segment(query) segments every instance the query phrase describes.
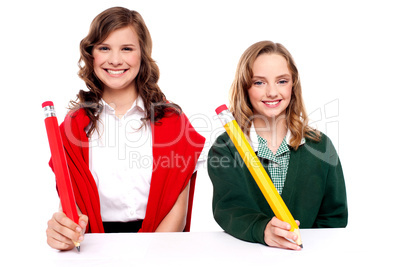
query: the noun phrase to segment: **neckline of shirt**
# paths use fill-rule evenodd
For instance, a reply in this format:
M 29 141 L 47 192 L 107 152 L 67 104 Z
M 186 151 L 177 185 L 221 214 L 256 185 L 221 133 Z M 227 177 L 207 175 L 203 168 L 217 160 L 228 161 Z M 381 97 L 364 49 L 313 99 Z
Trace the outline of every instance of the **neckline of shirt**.
M 122 117 L 123 118 L 134 112 L 132 111 L 138 110 L 142 112 L 145 112 L 145 106 L 143 100 L 140 96 L 137 96 L 130 108 L 127 111 Z M 108 111 L 108 113 L 115 115 L 115 108 L 111 105 L 113 104 L 109 105 L 102 97 L 100 101 L 104 108 L 103 111 Z
M 257 133 L 253 122 L 252 121 L 250 128 L 250 144 L 255 153 L 256 152 L 258 151 L 258 145 L 259 145 Z M 293 135 L 292 134 L 290 130 L 288 128 L 285 138 L 287 144 L 290 145 L 290 141 Z M 300 146 L 304 144 L 305 144 L 305 138 L 303 137 L 299 145 Z
M 285 153 L 290 151 L 285 137 L 282 141 L 275 154 L 267 145 L 268 141 L 264 138 L 260 136 L 257 133 L 258 143 L 259 141 L 258 150 L 258 155 L 271 160 L 277 161 L 277 157 L 278 157 Z M 261 151 L 261 156 L 260 154 Z

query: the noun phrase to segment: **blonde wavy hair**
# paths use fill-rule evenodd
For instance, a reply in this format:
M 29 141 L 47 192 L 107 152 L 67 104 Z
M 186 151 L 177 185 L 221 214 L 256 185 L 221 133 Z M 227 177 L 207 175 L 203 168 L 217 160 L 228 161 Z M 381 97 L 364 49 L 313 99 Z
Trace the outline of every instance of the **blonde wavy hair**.
M 269 41 L 261 41 L 250 46 L 242 55 L 238 64 L 234 80 L 231 87 L 229 95 L 230 106 L 230 110 L 244 133 L 249 136 L 253 115 L 253 108 L 249 99 L 248 90 L 252 85 L 252 79 L 253 75 L 252 68 L 255 61 L 260 54 L 277 54 L 283 56 L 287 62 L 293 81 L 291 99 L 289 105 L 286 110 L 286 120 L 288 128 L 292 132 L 292 137 L 290 141 L 290 145 L 293 149 L 297 150 L 303 137 L 316 141 L 320 141 L 320 132 L 308 126 L 308 117 L 302 96 L 302 91 L 298 71 L 292 56 L 289 52 L 283 45 Z

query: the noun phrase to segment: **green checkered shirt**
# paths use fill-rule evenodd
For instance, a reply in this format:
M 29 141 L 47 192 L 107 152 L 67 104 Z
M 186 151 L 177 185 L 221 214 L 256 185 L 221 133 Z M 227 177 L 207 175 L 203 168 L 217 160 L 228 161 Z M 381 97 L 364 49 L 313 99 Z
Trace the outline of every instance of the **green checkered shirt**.
M 264 158 L 268 160 L 268 169 L 269 175 L 275 187 L 281 195 L 283 189 L 286 178 L 290 157 L 290 151 L 285 137 L 282 142 L 275 155 L 273 153 L 267 146 L 267 140 L 257 135 L 258 141 L 258 157 Z

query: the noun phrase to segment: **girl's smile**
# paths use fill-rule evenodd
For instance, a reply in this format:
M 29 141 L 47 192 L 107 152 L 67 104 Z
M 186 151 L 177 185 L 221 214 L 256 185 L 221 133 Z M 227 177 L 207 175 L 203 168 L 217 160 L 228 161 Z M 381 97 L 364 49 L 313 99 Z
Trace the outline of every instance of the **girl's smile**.
M 122 93 L 126 90 L 131 90 L 135 91 L 134 79 L 135 79 L 139 71 L 141 63 L 141 51 L 138 37 L 136 31 L 131 27 L 128 26 L 114 31 L 101 43 L 95 46 L 93 50 L 94 64 L 94 72 L 103 84 L 104 93 L 111 93 L 117 90 Z
M 258 56 L 253 65 L 252 71 L 253 75 L 252 80 L 252 85 L 248 90 L 249 98 L 253 108 L 254 115 L 261 115 L 266 118 L 276 118 L 286 114 L 286 110 L 290 102 L 292 91 L 292 76 L 288 66 L 287 62 L 283 56 L 276 54 L 266 54 L 268 53 Z
M 261 101 L 269 108 L 273 108 L 278 107 L 280 103 L 282 100 L 277 100 L 275 101 Z
M 126 69 L 120 70 L 105 69 L 106 72 L 113 77 L 120 77 L 121 75 L 122 74 L 126 72 Z

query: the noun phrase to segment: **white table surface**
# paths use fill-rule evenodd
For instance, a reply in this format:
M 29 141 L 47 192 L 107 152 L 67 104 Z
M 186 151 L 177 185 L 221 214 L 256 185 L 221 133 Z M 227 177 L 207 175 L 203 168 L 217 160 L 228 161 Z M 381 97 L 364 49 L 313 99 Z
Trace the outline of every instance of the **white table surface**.
M 301 233 L 304 247 L 302 251 L 292 251 L 264 246 L 239 240 L 223 232 L 158 233 L 108 234 L 86 234 L 85 239 L 81 246 L 81 253 L 74 250 L 63 252 L 52 249 L 45 244 L 41 244 L 41 249 L 31 263 L 41 263 L 37 266 L 138 266 L 255 266 L 304 266 L 360 266 L 380 264 L 384 266 L 402 266 L 396 248 L 367 243 L 361 236 L 354 235 L 347 229 L 302 229 Z

